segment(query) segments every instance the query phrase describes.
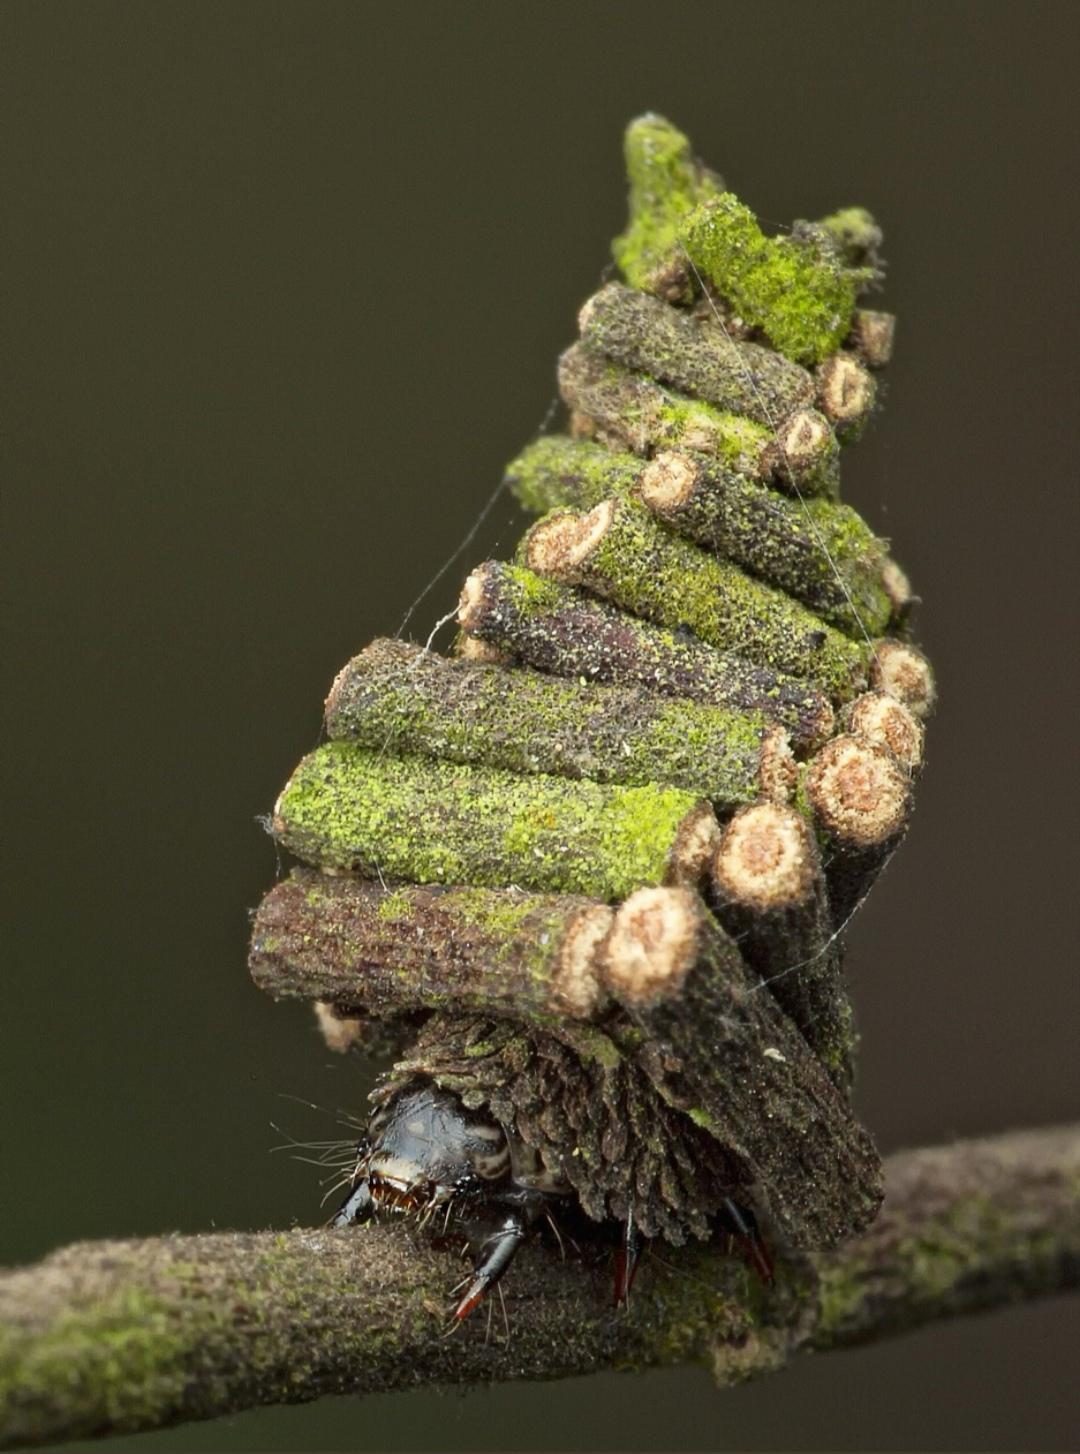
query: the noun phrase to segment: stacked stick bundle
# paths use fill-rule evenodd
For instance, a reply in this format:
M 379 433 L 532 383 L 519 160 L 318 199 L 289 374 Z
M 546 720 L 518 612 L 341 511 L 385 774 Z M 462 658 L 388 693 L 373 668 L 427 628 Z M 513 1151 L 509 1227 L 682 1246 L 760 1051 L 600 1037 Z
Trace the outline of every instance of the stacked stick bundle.
M 581 307 L 578 338 L 558 362 L 566 427 L 531 443 L 506 470 L 508 487 L 535 516 L 512 561 L 484 561 L 463 584 L 453 657 L 397 641 L 376 640 L 343 668 L 326 699 L 326 743 L 297 766 L 271 816 L 274 837 L 304 863 L 268 894 L 256 915 L 250 962 L 256 982 L 273 995 L 315 1001 L 328 1042 L 341 1049 L 371 1020 L 424 1029 L 386 1087 L 422 1073 L 497 1114 L 574 1186 L 591 1217 L 634 1215 L 644 1229 L 674 1239 L 705 1234 L 724 1196 L 738 1191 L 794 1246 L 828 1246 L 868 1223 L 879 1204 L 880 1161 L 849 1105 L 857 1039 L 843 971 L 843 930 L 906 830 L 934 688 L 930 665 L 910 640 L 911 588 L 885 543 L 839 495 L 842 459 L 877 407 L 876 375 L 892 354 L 893 318 L 860 303 L 879 275 L 877 225 L 858 207 L 770 238 L 669 122 L 646 115 L 626 133 L 631 220 L 613 247 L 620 274 Z

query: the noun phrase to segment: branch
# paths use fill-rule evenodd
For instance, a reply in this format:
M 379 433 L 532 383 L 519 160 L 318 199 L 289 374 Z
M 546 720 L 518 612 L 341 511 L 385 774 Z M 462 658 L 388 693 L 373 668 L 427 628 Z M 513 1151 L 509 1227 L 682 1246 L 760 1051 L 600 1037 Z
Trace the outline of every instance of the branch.
M 335 1394 L 375 1392 L 426 1384 L 551 1378 L 602 1370 L 704 1361 L 723 1385 L 780 1368 L 797 1353 L 873 1341 L 931 1321 L 1039 1296 L 1080 1285 L 1080 1129 L 1079 1125 L 1015 1134 L 896 1155 L 888 1161 L 886 1206 L 874 1226 L 846 1246 L 811 1259 L 780 1260 L 774 1287 L 763 1289 L 739 1261 L 700 1244 L 647 1259 L 628 1315 L 612 1312 L 608 1258 L 562 1261 L 537 1245 L 523 1251 L 506 1283 L 509 1335 L 497 1315 L 489 1338 L 482 1317 L 444 1337 L 452 1264 L 445 1253 L 398 1227 L 227 1234 L 76 1244 L 29 1268 L 0 1274 L 0 1445 L 7 1447 L 123 1433 Z

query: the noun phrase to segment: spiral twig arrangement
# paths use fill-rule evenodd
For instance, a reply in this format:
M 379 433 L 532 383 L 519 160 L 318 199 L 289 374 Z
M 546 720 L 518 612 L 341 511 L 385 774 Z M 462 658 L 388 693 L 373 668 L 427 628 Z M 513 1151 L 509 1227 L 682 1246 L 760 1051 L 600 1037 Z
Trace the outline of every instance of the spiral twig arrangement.
M 572 1187 L 591 1218 L 633 1216 L 646 1235 L 709 1236 L 710 1218 L 735 1191 L 792 1247 L 827 1247 L 869 1223 L 880 1204 L 880 1159 L 849 1105 L 857 1034 L 843 973 L 843 930 L 905 832 L 934 689 L 930 665 L 909 639 L 910 587 L 885 545 L 839 496 L 840 459 L 875 409 L 875 375 L 892 353 L 893 318 L 858 304 L 880 273 L 878 227 L 857 207 L 771 239 L 668 121 L 646 115 L 627 129 L 631 222 L 613 247 L 620 274 L 581 308 L 578 339 L 558 362 L 567 431 L 537 439 L 507 469 L 519 503 L 538 515 L 511 562 L 485 561 L 464 582 L 453 657 L 394 640 L 376 640 L 340 672 L 326 703 L 327 742 L 301 762 L 276 803 L 271 831 L 303 864 L 268 894 L 256 915 L 250 963 L 256 981 L 273 995 L 312 999 L 333 1048 L 362 1044 L 373 1022 L 417 1038 L 383 1083 L 382 1096 L 422 1074 L 502 1120 Z

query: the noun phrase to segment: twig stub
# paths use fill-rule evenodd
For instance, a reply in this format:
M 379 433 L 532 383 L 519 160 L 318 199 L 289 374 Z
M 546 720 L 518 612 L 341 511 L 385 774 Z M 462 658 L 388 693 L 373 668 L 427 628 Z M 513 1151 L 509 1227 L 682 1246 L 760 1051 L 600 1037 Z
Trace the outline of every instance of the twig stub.
M 711 805 L 682 790 L 652 786 L 624 787 L 538 775 L 530 776 L 418 757 L 388 757 L 344 741 L 333 741 L 316 750 L 300 763 L 276 804 L 272 828 L 279 842 L 310 864 L 419 883 L 468 884 L 479 887 L 520 886 L 550 893 L 577 893 L 603 900 L 619 900 L 643 884 L 677 881 L 696 872 L 701 856 L 700 839 L 713 815 Z
M 853 1084 L 856 1037 L 853 1008 L 843 974 L 842 938 L 831 914 L 825 878 L 815 837 L 805 817 L 792 808 L 763 802 L 737 812 L 725 828 L 713 868 L 712 889 L 716 909 L 726 929 L 736 940 L 746 961 L 797 1026 L 838 1087 L 848 1092 Z
M 603 685 L 517 668 L 448 659 L 404 642 L 379 638 L 340 671 L 327 700 L 325 721 L 330 738 L 352 741 L 379 753 L 416 754 L 530 775 L 541 774 L 613 784 L 677 786 L 729 807 L 753 800 L 762 792 L 787 798 L 794 783 L 794 766 L 784 730 L 768 723 L 764 715 L 664 697 L 634 685 Z
M 492 561 L 474 569 L 463 587 L 458 619 L 463 631 L 507 651 L 537 669 L 573 679 L 639 685 L 662 695 L 760 712 L 784 726 L 802 751 L 828 738 L 836 722 L 831 705 L 822 690 L 789 675 L 708 646 L 686 632 L 657 627 L 615 607 L 518 566 Z
M 610 908 L 577 896 L 528 893 L 510 888 L 462 888 L 404 884 L 388 889 L 375 882 L 299 869 L 266 895 L 256 914 L 248 963 L 255 984 L 275 997 L 319 1000 L 387 1020 L 418 1011 L 460 1007 L 463 1011 L 515 1018 L 557 1014 L 588 1020 L 602 1007 L 603 995 L 597 971 L 597 953 L 614 917 Z
M 665 529 L 638 501 L 613 497 L 583 515 L 558 510 L 532 526 L 522 542 L 521 552 L 528 568 L 566 584 L 582 586 L 645 619 L 669 628 L 686 627 L 709 646 L 738 653 L 757 664 L 811 681 L 837 701 L 849 700 L 866 682 L 866 649 L 849 639 L 781 591 L 747 575 L 738 568 Z
M 756 1177 L 773 1220 L 793 1246 L 828 1246 L 868 1224 L 880 1203 L 880 1163 L 873 1143 L 829 1078 L 820 1061 L 771 995 L 759 992 L 738 949 L 695 896 L 671 890 L 646 889 L 626 899 L 604 945 L 606 982 L 645 1037 L 639 1058 L 662 1097 L 704 1127 Z

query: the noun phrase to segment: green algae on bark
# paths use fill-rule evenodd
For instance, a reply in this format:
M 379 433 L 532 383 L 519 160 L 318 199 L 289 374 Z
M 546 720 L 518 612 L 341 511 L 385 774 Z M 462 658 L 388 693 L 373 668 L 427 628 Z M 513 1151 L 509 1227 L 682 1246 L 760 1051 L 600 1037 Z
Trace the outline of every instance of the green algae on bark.
M 805 366 L 818 363 L 839 347 L 849 329 L 858 294 L 872 275 L 865 269 L 851 267 L 830 231 L 825 226 L 804 224 L 787 235 L 771 239 L 764 234 L 750 209 L 729 191 L 703 202 L 678 226 L 679 237 L 696 268 L 715 289 L 738 310 L 745 322 L 761 330 L 780 352 Z
M 546 892 L 575 893 L 615 901 L 643 884 L 698 878 L 718 830 L 711 806 L 695 795 L 672 788 L 608 786 L 538 775 L 529 777 L 419 757 L 392 758 L 345 741 L 330 742 L 303 759 L 279 798 L 271 828 L 281 845 L 313 865 L 411 881 L 496 887 L 513 884 Z
M 0 1272 L 0 1446 L 16 1448 L 128 1433 L 337 1394 L 383 1393 L 429 1380 L 443 1387 L 686 1363 L 709 1365 L 719 1385 L 774 1371 L 801 1353 L 870 1344 L 926 1324 L 1074 1290 L 1080 1280 L 1080 1127 L 1062 1126 L 892 1154 L 887 1161 L 883 1212 L 862 1236 L 814 1258 L 782 1256 L 771 1285 L 762 1285 L 717 1242 L 674 1248 L 647 1263 L 635 1287 L 633 1317 L 612 1317 L 610 1268 L 606 1260 L 561 1259 L 536 1241 L 523 1248 L 503 1285 L 514 1337 L 507 1343 L 471 1335 L 444 1337 L 448 1256 L 395 1225 L 339 1230 L 305 1227 L 282 1233 L 223 1233 L 73 1244 L 35 1265 Z
M 255 916 L 248 965 L 256 985 L 276 998 L 315 999 L 361 1014 L 390 1020 L 418 1010 L 446 1010 L 520 1019 L 557 1014 L 588 1020 L 602 1008 L 604 997 L 593 960 L 612 919 L 612 909 L 580 896 L 527 893 L 518 889 L 403 885 L 390 890 L 375 882 L 299 868 L 266 895 Z
M 668 698 L 637 687 L 584 684 L 524 669 L 449 660 L 411 644 L 383 638 L 372 643 L 339 673 L 327 701 L 326 724 L 330 739 L 347 738 L 375 750 L 428 755 L 455 762 L 481 764 L 527 774 L 542 773 L 597 782 L 681 787 L 727 807 L 752 801 L 762 794 L 786 798 L 795 774 L 784 732 L 757 713 L 744 713 Z
M 616 498 L 601 503 L 585 515 L 556 511 L 535 524 L 525 536 L 520 550 L 528 568 L 569 585 L 581 586 L 654 623 L 671 628 L 686 627 L 707 644 L 816 683 L 836 701 L 848 700 L 866 683 L 867 649 L 848 639 L 782 592 L 744 574 L 738 568 L 669 531 L 638 501 Z
M 698 203 L 723 192 L 723 181 L 693 159 L 688 138 L 661 116 L 647 113 L 631 122 L 625 132 L 624 151 L 629 187 L 629 220 L 627 228 L 611 245 L 615 261 L 630 285 L 673 301 L 689 299 L 693 291 L 686 257 L 678 239 L 679 224 Z
M 826 417 L 812 409 L 799 408 L 781 421 L 777 431 L 750 419 L 686 396 L 648 377 L 607 360 L 578 343 L 566 350 L 559 359 L 558 376 L 561 396 L 572 412 L 573 432 L 579 437 L 595 437 L 608 446 L 646 456 L 665 448 L 685 448 L 716 456 L 727 467 L 755 479 L 772 480 L 798 487 L 802 493 L 834 492 L 837 483 L 838 444 Z
M 649 378 L 612 363 L 577 343 L 562 353 L 557 367 L 561 398 L 578 417 L 576 426 L 579 433 L 585 420 L 600 439 L 643 456 L 660 447 L 682 445 L 720 456 L 731 466 L 755 477 L 766 478 L 772 470 L 772 432 L 765 426 L 681 395 Z
M 608 496 L 629 493 L 638 482 L 645 463 L 640 456 L 624 451 L 610 449 L 601 444 L 560 434 L 541 436 L 522 451 L 506 468 L 503 480 L 526 511 L 539 515 L 562 506 L 588 510 Z
M 886 546 L 850 507 L 820 497 L 798 500 L 731 470 L 712 457 L 683 450 L 666 450 L 647 462 L 633 454 L 563 435 L 550 435 L 533 442 L 508 466 L 505 479 L 523 507 L 539 515 L 561 507 L 587 511 L 609 496 L 637 496 L 668 526 L 783 590 L 850 635 L 880 634 L 910 600 L 910 589 L 895 564 L 888 560 Z
M 667 450 L 642 470 L 638 492 L 642 500 L 665 524 L 790 594 L 831 624 L 854 637 L 881 635 L 893 617 L 895 604 L 886 580 L 887 549 L 851 507 L 821 498 L 796 501 L 729 470 L 707 456 Z
M 580 340 L 594 352 L 721 409 L 772 428 L 798 408 L 814 405 L 815 381 L 807 371 L 762 345 L 734 340 L 710 315 L 695 316 L 619 283 L 610 283 L 586 302 L 579 313 Z
M 656 627 L 610 605 L 518 566 L 491 560 L 476 569 L 466 581 L 459 608 L 459 624 L 464 632 L 509 653 L 541 671 L 581 680 L 636 685 L 666 695 L 742 710 L 757 711 L 786 727 L 796 748 L 804 751 L 826 739 L 834 728 L 834 715 L 826 694 L 809 683 L 708 646 L 685 631 Z

